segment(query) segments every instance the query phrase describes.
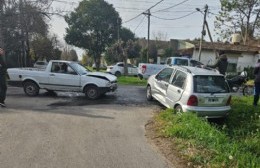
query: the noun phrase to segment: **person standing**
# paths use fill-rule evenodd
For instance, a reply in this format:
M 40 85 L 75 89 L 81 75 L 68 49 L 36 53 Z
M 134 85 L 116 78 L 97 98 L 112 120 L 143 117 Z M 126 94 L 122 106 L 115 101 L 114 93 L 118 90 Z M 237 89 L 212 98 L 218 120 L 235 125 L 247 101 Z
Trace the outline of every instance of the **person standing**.
M 254 81 L 254 100 L 253 105 L 256 106 L 257 106 L 259 100 L 260 88 L 260 59 L 258 59 L 258 61 L 254 69 L 255 80 Z
M 5 62 L 4 59 L 4 51 L 1 47 L 0 49 L 0 106 L 2 107 L 6 107 L 5 102 L 4 102 L 6 98 L 7 85 L 6 82 L 7 67 Z
M 226 54 L 222 51 L 219 52 L 219 57 L 217 61 L 214 65 L 207 65 L 207 67 L 213 68 L 217 68 L 220 73 L 221 74 L 225 75 L 227 70 L 228 64 L 227 58 Z

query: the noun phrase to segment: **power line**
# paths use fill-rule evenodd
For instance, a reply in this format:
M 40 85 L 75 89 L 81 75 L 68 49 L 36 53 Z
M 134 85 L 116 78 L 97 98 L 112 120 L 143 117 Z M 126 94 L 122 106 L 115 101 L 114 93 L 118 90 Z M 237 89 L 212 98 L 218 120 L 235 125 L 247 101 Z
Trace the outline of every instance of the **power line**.
M 144 16 L 141 21 L 138 25 L 134 30 L 134 33 L 136 31 L 138 27 L 142 24 L 145 18 L 145 16 Z
M 145 11 L 132 18 L 122 23 L 126 23 L 131 21 L 137 18 L 142 15 Z M 161 0 L 158 2 L 157 3 L 146 10 L 147 11 L 153 8 L 165 0 Z
M 168 19 L 170 18 L 162 18 L 157 16 L 151 15 L 152 16 L 158 19 L 165 20 L 176 20 L 184 18 L 189 16 L 199 11 L 194 11 L 190 13 L 180 17 L 174 18 Z
M 185 0 L 179 3 L 164 9 L 159 10 L 152 13 L 155 13 L 167 10 L 180 5 L 190 0 Z

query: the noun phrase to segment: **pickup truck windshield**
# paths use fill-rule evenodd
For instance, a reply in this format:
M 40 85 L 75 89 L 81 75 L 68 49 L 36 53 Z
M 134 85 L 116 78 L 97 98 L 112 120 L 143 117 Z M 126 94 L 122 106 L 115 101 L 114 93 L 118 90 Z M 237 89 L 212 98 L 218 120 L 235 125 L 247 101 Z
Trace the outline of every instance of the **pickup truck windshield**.
M 70 66 L 80 75 L 84 75 L 88 73 L 88 70 L 82 66 L 77 63 L 70 63 Z

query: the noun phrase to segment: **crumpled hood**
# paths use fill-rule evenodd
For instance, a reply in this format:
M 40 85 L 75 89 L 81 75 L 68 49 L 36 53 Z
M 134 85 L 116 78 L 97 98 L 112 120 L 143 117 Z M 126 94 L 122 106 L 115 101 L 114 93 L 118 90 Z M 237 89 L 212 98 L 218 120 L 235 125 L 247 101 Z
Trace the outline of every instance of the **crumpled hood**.
M 113 75 L 107 73 L 99 72 L 89 72 L 85 75 L 90 76 L 91 76 L 99 78 L 100 77 L 101 78 L 105 78 L 109 80 L 111 82 L 118 80 L 117 79 L 117 77 Z

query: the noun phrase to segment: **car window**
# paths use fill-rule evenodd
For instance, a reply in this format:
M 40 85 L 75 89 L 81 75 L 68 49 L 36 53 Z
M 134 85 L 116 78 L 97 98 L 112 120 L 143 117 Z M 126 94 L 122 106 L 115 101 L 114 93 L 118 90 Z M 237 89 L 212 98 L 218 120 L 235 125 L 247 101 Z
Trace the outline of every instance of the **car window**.
M 194 76 L 194 92 L 197 93 L 225 93 L 229 92 L 229 89 L 224 77 L 222 76 L 210 76 L 203 75 L 199 76 Z
M 124 65 L 125 64 L 121 63 L 117 65 L 120 67 L 124 67 Z
M 181 71 L 177 70 L 175 74 L 171 83 L 173 83 L 171 84 L 180 88 L 184 88 L 185 87 L 185 83 L 187 76 L 187 74 Z
M 127 64 L 128 67 L 132 68 L 134 66 L 131 64 Z
M 200 62 L 195 60 L 190 60 L 190 66 L 196 67 L 194 66 L 200 66 L 204 64 Z
M 171 65 L 171 59 L 170 58 L 168 59 L 167 60 L 166 64 L 169 65 Z
M 164 69 L 159 73 L 157 74 L 156 79 L 161 80 L 166 82 L 170 82 L 169 81 L 174 69 L 170 68 L 166 68 Z
M 174 60 L 174 64 L 177 65 L 189 66 L 188 65 L 188 60 L 186 59 L 178 59 L 178 58 Z

